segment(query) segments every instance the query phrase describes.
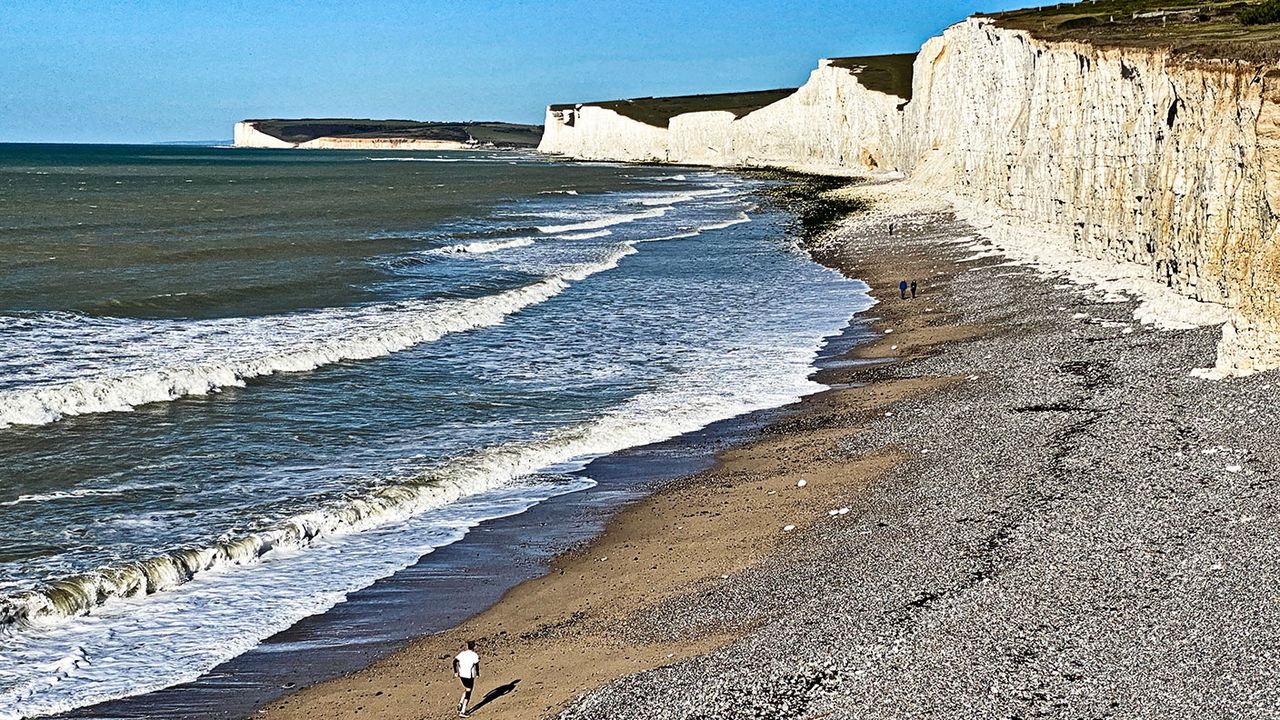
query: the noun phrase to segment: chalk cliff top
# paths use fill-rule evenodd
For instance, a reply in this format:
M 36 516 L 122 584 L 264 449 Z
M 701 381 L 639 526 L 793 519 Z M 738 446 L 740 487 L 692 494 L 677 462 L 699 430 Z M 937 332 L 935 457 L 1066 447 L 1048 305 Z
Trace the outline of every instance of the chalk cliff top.
M 1280 0 L 1221 1 L 1169 0 L 1087 0 L 1082 2 L 1023 9 L 988 15 L 998 26 L 1025 31 L 1042 40 L 1083 42 L 1109 47 L 1167 48 L 1185 57 L 1236 60 L 1268 63 L 1280 60 Z
M 552 104 L 549 109 L 555 111 L 569 110 L 582 105 L 605 108 L 636 121 L 660 128 L 668 128 L 671 118 L 693 112 L 722 111 L 730 112 L 740 118 L 794 94 L 796 87 L 755 91 L 661 97 L 646 97 L 575 104 Z M 825 65 L 844 69 L 856 75 L 859 82 L 868 89 L 906 99 L 910 99 L 912 68 L 916 53 L 835 58 L 824 61 Z
M 590 102 L 581 104 L 605 108 L 631 119 L 657 127 L 667 127 L 671 118 L 682 114 L 706 111 L 728 111 L 740 117 L 792 95 L 796 88 L 787 88 L 758 91 L 662 97 L 644 97 L 618 100 Z M 575 108 L 577 104 L 550 105 L 551 110 L 563 110 Z
M 348 139 L 409 139 L 466 142 L 473 139 L 478 142 L 510 147 L 535 147 L 542 135 L 542 126 L 494 122 L 423 122 L 407 120 L 382 120 L 327 118 L 307 118 L 303 119 L 263 119 L 249 120 L 258 131 L 290 143 L 299 144 L 322 137 Z
M 860 84 L 868 89 L 890 95 L 894 95 L 905 100 L 911 100 L 913 64 L 917 54 L 913 53 L 833 58 L 827 62 L 832 66 L 846 69 L 855 73 Z

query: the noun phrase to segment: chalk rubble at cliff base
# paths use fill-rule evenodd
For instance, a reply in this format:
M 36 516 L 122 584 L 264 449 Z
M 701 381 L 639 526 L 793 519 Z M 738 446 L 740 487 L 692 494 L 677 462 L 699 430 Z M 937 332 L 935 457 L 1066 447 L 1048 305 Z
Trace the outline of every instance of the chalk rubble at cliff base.
M 943 214 L 898 217 L 893 239 L 865 227 L 824 252 L 887 263 L 922 255 L 967 268 L 949 280 L 925 282 L 925 301 L 959 322 L 989 329 L 978 339 L 948 344 L 933 357 L 868 367 L 860 379 L 870 382 L 934 376 L 958 379 L 946 391 L 900 402 L 886 416 L 853 421 L 833 466 L 887 446 L 904 448 L 907 460 L 846 500 L 849 513 L 777 520 L 796 525 L 773 557 L 725 582 L 633 618 L 623 635 L 667 637 L 721 627 L 746 631 L 744 638 L 708 655 L 621 679 L 577 700 L 561 716 L 567 720 L 652 718 L 1063 717 L 1257 717 L 1280 712 L 1280 671 L 1273 640 L 1280 628 L 1280 559 L 1274 534 L 1280 500 L 1273 379 L 1264 374 L 1207 384 L 1188 373 L 1213 361 L 1216 333 L 1208 329 L 1157 330 L 1134 320 L 1135 304 L 1084 293 L 994 255 L 979 259 L 955 238 L 972 237 L 976 230 Z
M 1134 301 L 1133 319 L 1161 330 L 1169 330 L 1226 326 L 1233 330 L 1230 311 L 1222 304 L 1197 301 L 1150 279 L 1145 267 L 1137 264 L 1101 260 L 1074 253 L 1063 243 L 1049 235 L 1000 221 L 998 213 L 989 212 L 968 199 L 908 182 L 886 182 L 846 189 L 843 193 L 869 201 L 872 211 L 849 220 L 848 231 L 856 235 L 862 230 L 878 230 L 893 222 L 903 222 L 902 215 L 953 213 L 973 229 L 973 233 L 959 235 L 949 241 L 972 251 L 966 261 L 999 256 L 1009 263 L 1033 268 L 1043 275 L 1064 280 L 1106 302 Z M 1192 375 L 1204 378 L 1221 378 L 1233 373 L 1221 367 L 1221 355 L 1218 366 L 1192 369 Z

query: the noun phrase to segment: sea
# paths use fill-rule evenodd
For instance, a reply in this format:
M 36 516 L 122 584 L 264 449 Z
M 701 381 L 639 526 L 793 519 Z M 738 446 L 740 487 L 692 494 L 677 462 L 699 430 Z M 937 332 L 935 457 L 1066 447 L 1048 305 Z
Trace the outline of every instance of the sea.
M 358 590 L 430 558 L 486 521 L 518 514 L 558 496 L 592 492 L 591 460 L 694 432 L 715 422 L 790 403 L 821 388 L 810 379 L 818 350 L 872 302 L 864 286 L 812 261 L 800 247 L 786 209 L 761 200 L 770 180 L 705 169 L 569 162 L 516 151 L 392 152 L 261 150 L 218 147 L 0 144 L 0 719 L 37 717 L 185 683 L 307 617 L 325 612 Z

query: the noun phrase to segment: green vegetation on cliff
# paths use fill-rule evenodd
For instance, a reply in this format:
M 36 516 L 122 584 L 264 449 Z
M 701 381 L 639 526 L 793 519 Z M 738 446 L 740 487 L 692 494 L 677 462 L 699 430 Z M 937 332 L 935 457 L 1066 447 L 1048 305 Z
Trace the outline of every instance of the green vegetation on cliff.
M 478 142 L 511 147 L 535 147 L 543 134 L 541 126 L 494 122 L 423 122 L 407 120 L 381 120 L 325 118 L 307 118 L 303 119 L 271 119 L 251 120 L 258 131 L 291 143 L 301 143 L 321 137 L 370 139 L 412 139 L 466 142 L 473 139 Z
M 662 97 L 645 97 L 607 101 L 551 105 L 551 111 L 566 111 L 584 105 L 608 109 L 630 119 L 656 127 L 668 128 L 671 119 L 682 114 L 711 111 L 727 111 L 740 118 L 794 94 L 796 87 L 769 90 Z M 833 58 L 829 64 L 853 72 L 861 84 L 869 89 L 909 100 L 911 96 L 912 64 L 916 56 L 915 53 Z
M 1084 42 L 1109 47 L 1167 48 L 1183 56 L 1268 63 L 1280 60 L 1280 24 L 1280 8 L 1275 0 L 1252 2 L 1236 0 L 1230 2 L 1182 0 L 1087 0 L 1082 2 L 1023 9 L 989 15 L 1001 27 L 1024 30 L 1043 40 Z
M 912 91 L 913 64 L 917 53 L 897 54 L 834 58 L 830 60 L 832 66 L 850 70 L 855 73 L 860 84 L 868 89 L 910 100 Z
M 1243 25 L 1255 25 L 1270 24 L 1280 22 L 1280 0 L 1268 0 L 1257 5 L 1253 5 L 1241 11 L 1237 15 Z
M 646 97 L 608 101 L 591 102 L 582 104 L 609 109 L 630 119 L 657 127 L 668 127 L 671 118 L 686 113 L 709 111 L 725 111 L 733 113 L 738 118 L 792 95 L 796 88 L 757 91 L 663 97 Z M 576 108 L 575 104 L 551 105 L 551 110 L 566 110 Z

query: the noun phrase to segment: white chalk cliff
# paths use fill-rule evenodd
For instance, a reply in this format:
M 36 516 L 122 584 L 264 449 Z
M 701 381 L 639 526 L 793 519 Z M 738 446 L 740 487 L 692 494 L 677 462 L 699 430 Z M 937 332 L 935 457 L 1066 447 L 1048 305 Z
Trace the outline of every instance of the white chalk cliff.
M 294 148 L 295 144 L 262 132 L 256 128 L 255 123 L 248 121 L 236 122 L 234 127 L 233 144 L 236 147 L 261 148 Z
M 849 70 L 835 68 L 825 61 L 794 94 L 739 118 L 729 111 L 694 112 L 674 116 L 666 129 L 646 124 L 601 107 L 583 104 L 570 109 L 548 109 L 539 151 L 584 159 L 693 164 L 719 166 L 767 166 L 809 169 L 816 172 L 846 172 L 850 169 L 879 170 L 896 161 L 902 125 L 897 108 L 904 100 L 864 88 Z
M 1190 60 L 1159 50 L 1042 42 L 1024 32 L 999 28 L 988 19 L 970 18 L 927 42 L 915 60 L 911 102 L 864 88 L 853 72 L 824 62 L 795 94 L 737 119 L 729 112 L 698 112 L 675 116 L 666 128 L 648 125 L 593 105 L 548 110 L 541 151 L 585 159 L 680 163 L 719 166 L 767 166 L 846 174 L 902 173 L 913 190 L 944 196 L 986 230 L 1114 264 L 1194 300 L 1222 307 L 1226 321 L 1216 369 L 1222 374 L 1280 368 L 1280 77 L 1269 76 L 1269 68 L 1243 62 Z

